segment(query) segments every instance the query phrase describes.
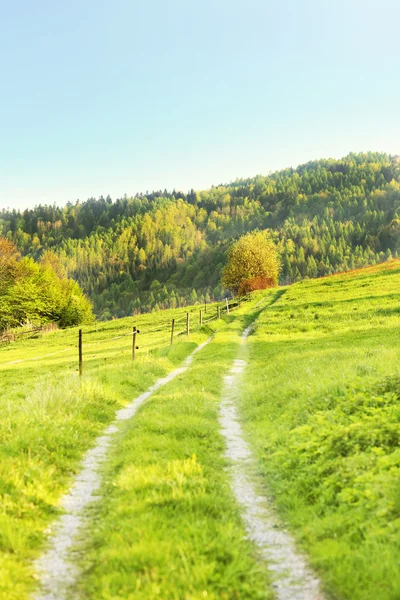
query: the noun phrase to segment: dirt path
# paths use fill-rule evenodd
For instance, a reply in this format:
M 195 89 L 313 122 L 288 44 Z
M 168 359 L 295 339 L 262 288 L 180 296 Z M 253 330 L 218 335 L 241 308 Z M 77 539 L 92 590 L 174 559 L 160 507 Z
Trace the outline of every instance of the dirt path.
M 236 393 L 237 385 L 246 365 L 245 360 L 237 359 L 225 379 L 224 393 L 220 407 L 220 418 L 221 430 L 226 442 L 226 455 L 230 462 L 229 471 L 231 486 L 237 500 L 241 507 L 244 521 L 249 538 L 255 542 L 272 575 L 273 587 L 278 600 L 323 600 L 318 580 L 307 565 L 303 556 L 297 551 L 293 539 L 282 527 L 270 506 L 266 497 L 263 493 L 260 479 L 256 476 L 255 461 L 244 437 L 236 406 Z M 246 340 L 253 326 L 249 326 L 242 334 L 242 344 Z
M 278 600 L 324 600 L 320 590 L 319 581 L 308 567 L 304 558 L 296 549 L 293 539 L 282 528 L 270 507 L 255 472 L 255 463 L 248 445 L 244 438 L 235 404 L 236 400 L 235 388 L 247 364 L 239 357 L 224 380 L 224 392 L 220 407 L 221 430 L 226 440 L 226 455 L 230 460 L 229 472 L 232 489 L 241 508 L 248 537 L 254 541 L 273 576 L 273 585 Z M 188 369 L 195 354 L 210 342 L 211 337 L 190 354 L 180 367 L 158 381 L 124 408 L 118 411 L 114 421 L 95 442 L 94 447 L 86 453 L 81 465 L 81 469 L 69 491 L 61 498 L 60 505 L 65 511 L 49 531 L 49 549 L 33 564 L 40 583 L 40 590 L 34 596 L 34 600 L 66 600 L 70 597 L 79 576 L 78 560 L 74 560 L 73 549 L 85 523 L 85 510 L 90 503 L 99 499 L 98 493 L 102 482 L 100 469 L 107 458 L 109 448 L 116 443 L 115 435 L 119 430 L 119 424 L 134 417 L 139 408 L 152 394 Z M 243 344 L 251 330 L 249 326 L 242 335 Z
M 82 462 L 80 471 L 68 493 L 63 496 L 59 505 L 66 511 L 55 524 L 49 530 L 49 549 L 35 562 L 34 567 L 40 582 L 40 591 L 34 595 L 34 600 L 66 600 L 79 575 L 72 553 L 72 549 L 84 523 L 84 511 L 90 503 L 98 499 L 97 493 L 102 482 L 99 470 L 107 458 L 108 449 L 115 441 L 114 435 L 119 431 L 118 425 L 123 421 L 131 419 L 136 413 L 141 405 L 156 391 L 187 370 L 192 362 L 194 355 L 207 345 L 213 338 L 209 338 L 206 342 L 200 345 L 187 357 L 182 366 L 174 370 L 165 377 L 160 379 L 144 393 L 139 396 L 127 406 L 117 412 L 114 422 L 108 426 L 103 435 L 97 438 L 94 447 L 87 452 Z

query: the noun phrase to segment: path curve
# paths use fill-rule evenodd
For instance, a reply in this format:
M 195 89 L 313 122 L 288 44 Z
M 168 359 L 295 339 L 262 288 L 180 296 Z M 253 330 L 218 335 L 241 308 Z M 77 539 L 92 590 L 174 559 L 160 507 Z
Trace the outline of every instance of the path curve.
M 59 505 L 66 511 L 48 531 L 49 535 L 49 549 L 33 564 L 40 583 L 40 591 L 34 595 L 34 600 L 66 600 L 72 587 L 76 582 L 80 572 L 73 560 L 72 549 L 84 523 L 84 511 L 88 505 L 100 497 L 96 495 L 102 482 L 99 470 L 107 458 L 108 450 L 113 443 L 115 434 L 119 431 L 118 423 L 131 419 L 136 413 L 141 405 L 156 391 L 187 370 L 193 360 L 194 355 L 205 347 L 211 341 L 212 336 L 198 346 L 185 360 L 182 365 L 171 372 L 165 377 L 159 379 L 145 392 L 117 412 L 114 422 L 107 427 L 102 436 L 97 438 L 94 446 L 85 455 L 81 464 L 81 468 L 70 490 L 62 498 Z
M 231 370 L 225 377 L 223 398 L 221 402 L 219 419 L 222 433 L 226 442 L 226 456 L 230 463 L 228 468 L 233 492 L 241 508 L 248 536 L 256 544 L 272 575 L 272 584 L 278 600 L 324 600 L 318 579 L 308 566 L 303 556 L 297 551 L 293 538 L 285 531 L 272 510 L 266 497 L 263 493 L 261 483 L 256 474 L 256 464 L 249 446 L 244 437 L 236 406 L 236 393 L 237 385 L 247 363 L 243 360 L 236 359 Z M 252 324 L 242 333 L 242 342 L 245 342 L 252 329 Z

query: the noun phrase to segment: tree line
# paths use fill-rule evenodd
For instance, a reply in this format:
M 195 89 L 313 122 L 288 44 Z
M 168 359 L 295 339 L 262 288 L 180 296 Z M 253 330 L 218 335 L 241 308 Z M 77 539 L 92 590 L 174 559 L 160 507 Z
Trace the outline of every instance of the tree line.
M 308 277 L 318 277 L 387 260 L 400 253 L 400 165 L 397 158 L 381 153 L 351 154 L 340 160 L 320 160 L 307 163 L 298 167 L 213 187 L 207 190 L 186 193 L 161 191 L 122 198 L 113 202 L 109 196 L 70 203 L 63 207 L 45 205 L 21 212 L 3 210 L 0 214 L 0 233 L 15 244 L 21 253 L 38 261 L 49 250 L 53 251 L 66 275 L 76 280 L 93 301 L 95 313 L 101 319 L 222 298 L 227 293 L 220 281 L 231 242 L 254 229 L 267 230 L 278 248 L 281 264 L 280 283 L 289 283 Z

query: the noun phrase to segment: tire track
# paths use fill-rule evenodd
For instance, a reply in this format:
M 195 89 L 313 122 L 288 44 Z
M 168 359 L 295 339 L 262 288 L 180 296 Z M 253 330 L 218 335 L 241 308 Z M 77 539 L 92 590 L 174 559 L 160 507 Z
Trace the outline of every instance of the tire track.
M 226 455 L 230 463 L 228 469 L 232 489 L 241 509 L 248 536 L 257 546 L 271 573 L 276 596 L 278 600 L 324 600 L 318 579 L 308 566 L 304 557 L 297 551 L 293 538 L 282 527 L 262 492 L 261 481 L 256 475 L 255 462 L 249 446 L 244 438 L 236 406 L 236 395 L 237 385 L 246 365 L 245 361 L 239 358 L 234 361 L 232 369 L 225 377 L 224 394 L 221 402 L 219 419 L 222 433 L 226 441 Z M 252 324 L 242 333 L 242 343 L 245 342 L 252 329 Z
M 72 588 L 79 576 L 79 569 L 73 558 L 72 550 L 85 521 L 84 512 L 90 503 L 99 499 L 96 494 L 101 486 L 102 480 L 99 470 L 106 460 L 109 449 L 115 441 L 115 435 L 119 430 L 118 424 L 133 418 L 140 407 L 151 395 L 188 369 L 193 360 L 194 355 L 205 347 L 211 341 L 212 336 L 198 346 L 185 360 L 182 365 L 171 372 L 165 377 L 158 380 L 145 392 L 136 398 L 128 405 L 117 412 L 113 423 L 108 426 L 102 435 L 96 439 L 94 447 L 86 453 L 81 464 L 81 468 L 71 488 L 61 499 L 60 505 L 65 512 L 52 527 L 47 530 L 49 535 L 49 546 L 46 552 L 34 562 L 35 573 L 40 583 L 40 591 L 33 596 L 35 600 L 67 600 Z

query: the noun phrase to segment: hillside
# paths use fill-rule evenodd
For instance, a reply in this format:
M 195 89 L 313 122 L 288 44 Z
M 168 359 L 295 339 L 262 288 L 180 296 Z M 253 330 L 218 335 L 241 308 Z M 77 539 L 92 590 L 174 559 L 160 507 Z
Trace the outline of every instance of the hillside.
M 0 348 L 0 385 L 4 393 L 0 408 L 0 503 L 0 600 L 39 600 L 55 593 L 58 600 L 81 596 L 89 600 L 106 600 L 112 597 L 152 600 L 159 598 L 228 598 L 246 600 L 276 597 L 277 585 L 290 598 L 300 597 L 351 600 L 396 600 L 399 596 L 399 396 L 399 341 L 400 260 L 254 294 L 240 307 L 218 320 L 216 306 L 208 306 L 207 323 L 200 327 L 197 307 L 190 308 L 191 330 L 186 336 L 186 308 L 83 327 L 84 369 L 81 380 L 77 375 L 76 328 Z M 260 546 L 260 534 L 272 531 L 275 541 L 277 532 L 284 532 L 282 550 L 274 555 L 272 545 Z M 318 579 L 303 579 L 286 558 L 291 555 L 297 568 L 302 560 L 301 548 Z M 272 518 L 261 511 L 254 520 L 254 488 L 260 505 L 273 502 Z M 140 327 L 139 348 L 134 362 L 131 357 L 132 323 Z M 309 586 L 319 582 L 325 595 L 311 595 Z M 176 319 L 176 337 L 170 346 L 171 318 Z M 60 501 L 65 498 L 66 517 L 61 519 Z M 239 458 L 246 439 L 246 461 Z M 71 504 L 76 484 L 79 502 Z M 241 428 L 231 421 L 235 413 Z M 288 551 L 291 535 L 296 541 Z
M 306 277 L 313 278 L 384 261 L 400 252 L 400 165 L 397 159 L 384 154 L 351 154 L 340 160 L 321 160 L 267 175 L 189 193 L 161 191 L 112 201 L 109 197 L 68 204 L 64 207 L 42 206 L 22 212 L 4 211 L 0 214 L 0 235 L 6 235 L 15 242 L 22 253 L 37 258 L 47 249 L 53 249 L 59 255 L 68 275 L 77 280 L 93 301 L 96 314 L 102 319 L 162 308 L 181 306 L 201 300 L 220 299 L 224 294 L 219 282 L 227 248 L 232 240 L 254 228 L 269 229 L 279 248 L 282 260 L 281 284 L 290 283 Z
M 240 392 L 241 415 L 265 481 L 282 518 L 296 534 L 297 540 L 310 556 L 332 598 L 354 600 L 395 600 L 400 597 L 400 575 L 398 567 L 400 559 L 400 505 L 399 501 L 400 451 L 399 305 L 400 260 L 314 281 L 305 281 L 288 288 L 276 303 L 259 316 L 255 333 L 249 339 L 247 353 L 248 367 Z

